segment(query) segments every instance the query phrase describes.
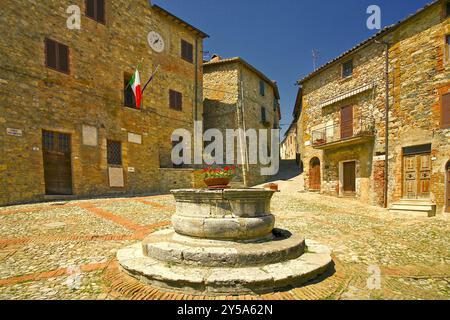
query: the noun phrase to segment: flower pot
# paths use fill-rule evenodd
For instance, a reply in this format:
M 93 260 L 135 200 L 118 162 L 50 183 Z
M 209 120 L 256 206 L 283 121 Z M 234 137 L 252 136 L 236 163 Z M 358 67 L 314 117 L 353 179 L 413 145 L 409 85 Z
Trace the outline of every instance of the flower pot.
M 229 184 L 231 180 L 230 178 L 209 178 L 204 180 L 205 183 L 208 187 L 208 189 L 225 189 L 229 188 Z

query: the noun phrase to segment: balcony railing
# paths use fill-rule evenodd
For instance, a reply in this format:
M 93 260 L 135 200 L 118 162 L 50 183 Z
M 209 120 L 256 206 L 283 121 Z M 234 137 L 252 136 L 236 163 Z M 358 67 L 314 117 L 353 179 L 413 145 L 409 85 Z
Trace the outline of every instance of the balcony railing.
M 367 117 L 357 117 L 359 118 L 354 118 L 352 123 L 348 123 L 343 126 L 339 122 L 334 124 L 312 132 L 312 146 L 318 148 L 323 148 L 332 145 L 343 143 L 348 141 L 357 142 L 362 139 L 373 138 L 375 131 L 373 118 Z

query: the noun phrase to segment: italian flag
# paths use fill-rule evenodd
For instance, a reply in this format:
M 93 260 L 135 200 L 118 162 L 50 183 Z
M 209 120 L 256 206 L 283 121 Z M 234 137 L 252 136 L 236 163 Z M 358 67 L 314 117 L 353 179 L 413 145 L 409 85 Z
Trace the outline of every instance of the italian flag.
M 141 106 L 142 96 L 141 84 L 139 72 L 137 69 L 135 73 L 129 83 L 134 93 L 136 104 L 136 108 L 139 109 L 140 109 Z

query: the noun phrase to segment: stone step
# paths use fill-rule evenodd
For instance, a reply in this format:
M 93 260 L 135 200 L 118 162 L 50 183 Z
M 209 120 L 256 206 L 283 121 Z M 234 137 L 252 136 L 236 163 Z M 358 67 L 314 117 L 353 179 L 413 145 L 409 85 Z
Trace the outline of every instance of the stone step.
M 391 208 L 391 209 L 396 210 L 418 211 L 432 211 L 434 206 L 435 205 L 429 205 L 421 204 L 423 205 L 407 204 L 393 204 Z
M 188 294 L 220 296 L 227 295 L 232 291 L 234 295 L 261 294 L 272 292 L 288 286 L 299 286 L 317 277 L 327 271 L 332 264 L 331 253 L 328 248 L 312 241 L 307 241 L 308 252 L 297 258 L 279 263 L 274 263 L 257 267 L 252 266 L 246 267 L 211 267 L 190 266 L 167 263 L 145 256 L 140 243 L 131 246 L 118 251 L 117 258 L 123 270 L 132 277 L 157 288 Z
M 435 212 L 429 211 L 414 211 L 402 210 L 398 210 L 390 209 L 389 211 L 391 214 L 404 215 L 402 216 L 407 215 L 413 217 L 432 217 L 436 216 Z
M 396 214 L 400 214 L 416 216 L 423 217 L 432 217 L 436 215 L 436 205 L 427 200 L 413 199 L 401 199 L 399 202 L 392 204 L 391 208 L 389 209 L 390 213 Z
M 287 231 L 275 229 L 272 235 L 256 241 L 239 242 L 231 241 L 218 241 L 195 238 L 178 235 L 172 229 L 168 229 L 153 233 L 146 238 L 142 244 L 144 255 L 148 256 L 157 260 L 168 263 L 214 267 L 254 266 L 275 263 L 297 258 L 301 256 L 305 251 L 305 239 L 301 236 L 297 235 L 293 235 Z

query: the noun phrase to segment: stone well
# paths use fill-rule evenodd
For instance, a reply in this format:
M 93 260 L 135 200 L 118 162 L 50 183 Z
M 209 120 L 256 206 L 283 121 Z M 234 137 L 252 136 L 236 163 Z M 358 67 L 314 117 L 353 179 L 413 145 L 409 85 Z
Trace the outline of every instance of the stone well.
M 119 250 L 117 257 L 123 271 L 145 283 L 167 290 L 200 295 L 235 295 L 268 293 L 287 286 L 298 286 L 324 273 L 332 262 L 329 249 L 312 241 L 305 240 L 302 236 L 293 234 L 286 230 L 274 229 L 275 218 L 270 211 L 270 202 L 275 191 L 260 189 L 229 189 L 227 190 L 176 190 L 172 191 L 176 201 L 176 213 L 172 219 L 173 228 L 153 233 L 141 243 Z

